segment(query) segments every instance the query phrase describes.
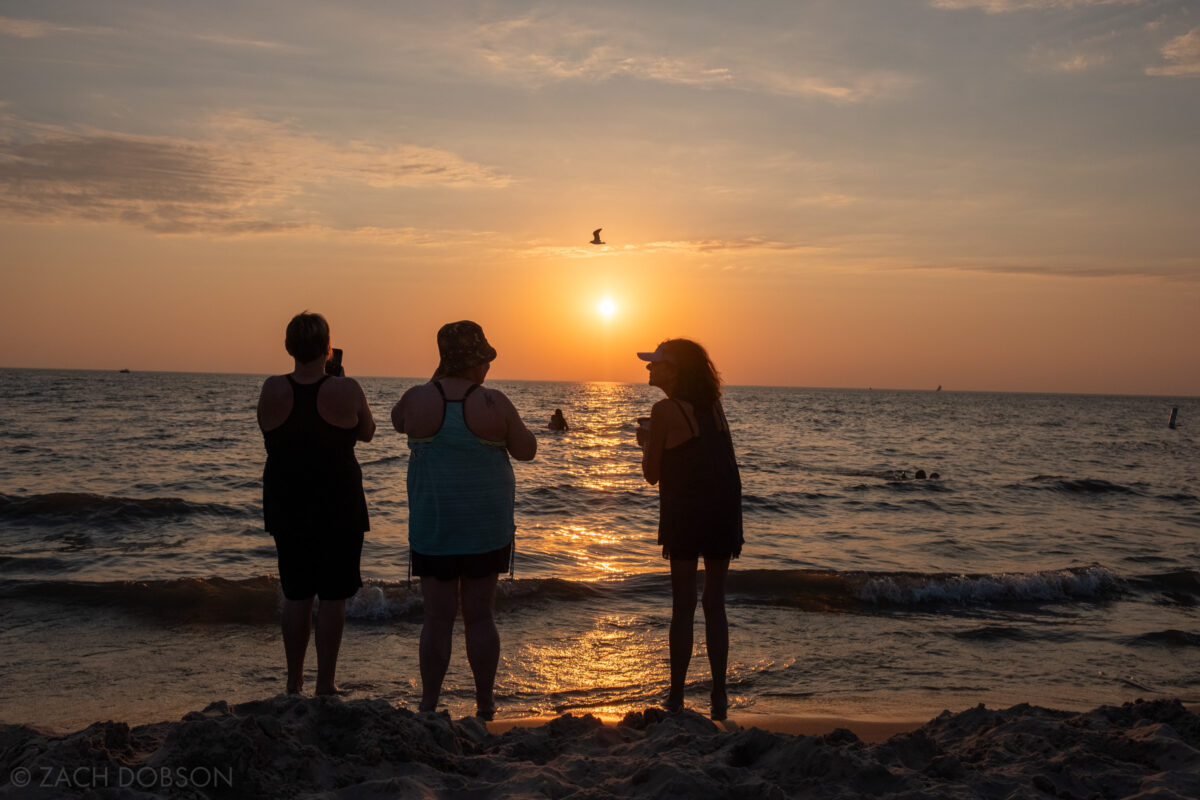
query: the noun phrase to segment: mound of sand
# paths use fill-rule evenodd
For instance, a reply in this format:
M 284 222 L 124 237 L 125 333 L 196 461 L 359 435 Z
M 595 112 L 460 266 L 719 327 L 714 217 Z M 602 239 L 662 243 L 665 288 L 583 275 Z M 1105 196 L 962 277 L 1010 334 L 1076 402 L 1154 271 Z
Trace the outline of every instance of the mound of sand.
M 693 711 L 670 715 L 656 708 L 630 714 L 619 724 L 609 726 L 590 716 L 564 716 L 537 727 L 515 727 L 496 735 L 475 719 L 452 720 L 447 714 L 418 714 L 380 700 L 311 699 L 281 696 L 231 707 L 220 701 L 177 722 L 138 726 L 106 721 L 62 737 L 16 724 L 0 726 L 0 797 L 119 796 L 322 798 L 412 797 L 647 798 L 771 798 L 1103 797 L 1200 798 L 1200 718 L 1175 701 L 1138 702 L 1079 714 L 1022 705 L 1005 710 L 976 709 L 941 715 L 917 729 L 871 746 L 844 729 L 819 737 L 775 733 L 757 728 L 724 730 Z

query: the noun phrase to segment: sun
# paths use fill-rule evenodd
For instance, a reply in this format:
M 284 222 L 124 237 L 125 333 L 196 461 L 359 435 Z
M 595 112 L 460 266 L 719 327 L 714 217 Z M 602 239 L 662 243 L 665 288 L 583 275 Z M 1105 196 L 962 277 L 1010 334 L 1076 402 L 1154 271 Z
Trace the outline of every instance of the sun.
M 617 310 L 617 306 L 614 300 L 609 297 L 603 297 L 597 304 L 597 311 L 604 319 L 611 319 L 615 314 Z

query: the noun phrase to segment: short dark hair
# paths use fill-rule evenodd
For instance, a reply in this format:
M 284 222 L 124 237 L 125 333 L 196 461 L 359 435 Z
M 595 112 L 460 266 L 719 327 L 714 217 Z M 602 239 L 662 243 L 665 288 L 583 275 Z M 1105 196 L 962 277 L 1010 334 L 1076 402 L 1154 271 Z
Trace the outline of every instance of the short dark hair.
M 693 404 L 696 408 L 707 408 L 719 401 L 721 394 L 721 383 L 719 374 L 704 348 L 699 344 L 691 340 L 679 338 L 664 341 L 660 346 L 669 361 L 676 369 L 676 385 L 673 390 L 674 395 Z
M 307 363 L 323 356 L 327 357 L 330 351 L 330 330 L 328 322 L 321 314 L 305 311 L 293 317 L 287 326 L 285 338 L 285 347 L 290 356 L 302 363 Z

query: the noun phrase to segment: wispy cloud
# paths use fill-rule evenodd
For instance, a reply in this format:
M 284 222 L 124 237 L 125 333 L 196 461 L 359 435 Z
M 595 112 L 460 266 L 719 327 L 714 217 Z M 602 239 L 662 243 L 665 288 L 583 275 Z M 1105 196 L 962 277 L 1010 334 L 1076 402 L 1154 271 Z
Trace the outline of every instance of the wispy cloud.
M 1112 62 L 1118 38 L 1117 32 L 1109 31 L 1097 36 L 1088 37 L 1082 41 L 1056 45 L 1041 44 L 1034 46 L 1028 60 L 1031 66 L 1036 70 L 1067 73 L 1087 73 Z
M 903 91 L 914 83 L 910 77 L 884 71 L 849 70 L 847 74 L 825 74 L 796 65 L 790 69 L 779 66 L 779 59 L 764 58 L 762 53 L 733 45 L 692 48 L 685 54 L 662 52 L 671 46 L 659 40 L 639 41 L 638 37 L 605 32 L 566 20 L 536 17 L 480 26 L 478 33 L 478 53 L 486 64 L 509 80 L 521 80 L 535 86 L 568 81 L 596 83 L 620 77 L 706 89 L 721 88 L 850 103 L 865 101 Z
M 0 17 L 0 36 L 28 39 L 42 38 L 59 35 L 98 34 L 108 34 L 113 32 L 110 28 L 94 27 L 67 26 L 41 20 Z
M 216 34 L 195 34 L 192 38 L 197 41 L 231 47 L 273 52 L 299 52 L 301 48 L 281 42 L 265 40 L 252 39 Z
M 501 232 L 460 229 L 435 229 L 411 227 L 396 227 L 364 226 L 347 230 L 329 230 L 330 235 L 370 241 L 379 244 L 407 246 L 435 249 L 460 247 L 467 244 L 477 253 L 479 248 L 495 244 L 502 236 Z
M 907 261 L 899 260 L 882 268 L 971 273 L 982 273 L 1063 279 L 1116 279 L 1120 278 L 1161 279 L 1191 283 L 1200 281 L 1200 259 L 1113 259 L 1109 260 L 1068 258 L 1018 259 L 986 256 L 967 258 L 948 258 L 939 262 L 917 259 Z
M 823 193 L 825 194 L 796 197 L 792 201 L 793 205 L 800 206 L 834 208 L 844 208 L 858 203 L 861 199 L 857 196 L 837 193 Z
M 1169 76 L 1185 76 L 1200 75 L 1200 26 L 1182 35 L 1175 37 L 1165 44 L 1161 50 L 1161 56 L 1171 64 L 1165 66 L 1147 68 L 1146 73 L 1150 75 Z
M 617 254 L 647 254 L 651 253 L 689 255 L 783 253 L 812 255 L 832 252 L 831 248 L 781 241 L 759 236 L 751 236 L 742 238 L 719 239 L 669 240 L 634 243 L 617 246 L 607 245 L 602 247 L 584 246 L 563 246 L 536 244 L 513 248 L 525 257 L 551 260 L 597 258 Z
M 822 248 L 775 240 L 763 237 L 752 236 L 736 239 L 715 239 L 660 241 L 647 243 L 643 249 L 653 252 L 710 253 L 724 251 L 744 251 L 805 252 L 809 253 L 828 252 L 828 248 Z
M 540 82 L 579 80 L 596 82 L 622 76 L 679 84 L 698 86 L 728 85 L 734 79 L 728 67 L 707 64 L 693 59 L 641 55 L 610 45 L 596 45 L 579 52 L 542 52 L 502 47 L 494 43 L 482 52 L 482 56 L 491 66 L 500 71 Z
M 930 0 L 930 5 L 935 8 L 950 10 L 978 9 L 993 14 L 1029 10 L 1068 9 L 1094 6 L 1117 5 L 1142 5 L 1150 0 Z
M 0 214 L 11 217 L 53 220 L 72 218 L 137 225 L 156 232 L 235 235 L 320 228 L 327 224 L 306 194 L 310 185 L 342 181 L 379 188 L 447 186 L 493 188 L 508 185 L 510 178 L 447 151 L 413 145 L 326 141 L 261 120 L 231 116 L 210 121 L 204 139 L 135 136 L 107 131 L 29 125 L 10 118 L 0 118 Z

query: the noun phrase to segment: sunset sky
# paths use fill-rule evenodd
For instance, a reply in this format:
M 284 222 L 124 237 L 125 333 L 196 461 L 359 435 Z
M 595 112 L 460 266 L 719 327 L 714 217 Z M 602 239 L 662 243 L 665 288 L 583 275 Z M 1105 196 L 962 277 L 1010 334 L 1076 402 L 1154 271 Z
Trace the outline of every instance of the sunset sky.
M 643 381 L 634 353 L 673 335 L 704 342 L 729 384 L 1200 395 L 1200 4 L 1192 0 L 852 0 L 753 2 L 233 2 L 0 2 L 0 325 L 6 366 L 269 373 L 291 369 L 281 344 L 287 319 L 305 308 L 328 316 L 351 375 L 427 376 L 436 362 L 435 330 L 443 321 L 478 320 L 499 352 L 493 378 Z M 598 226 L 605 245 L 588 244 Z

